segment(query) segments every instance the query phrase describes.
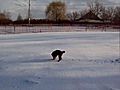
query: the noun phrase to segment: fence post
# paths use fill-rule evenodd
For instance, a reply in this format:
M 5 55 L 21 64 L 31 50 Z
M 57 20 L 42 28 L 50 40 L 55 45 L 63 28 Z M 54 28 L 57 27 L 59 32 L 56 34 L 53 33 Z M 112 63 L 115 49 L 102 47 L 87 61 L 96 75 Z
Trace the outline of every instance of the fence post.
M 14 34 L 15 32 L 15 24 L 14 26 Z

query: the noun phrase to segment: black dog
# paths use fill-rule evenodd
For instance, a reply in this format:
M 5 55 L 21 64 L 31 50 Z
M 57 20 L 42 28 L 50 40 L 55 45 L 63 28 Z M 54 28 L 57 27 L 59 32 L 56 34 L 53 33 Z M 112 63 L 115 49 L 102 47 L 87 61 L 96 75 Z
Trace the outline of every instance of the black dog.
M 53 58 L 54 61 L 58 55 L 58 59 L 59 58 L 58 62 L 63 59 L 62 58 L 63 53 L 65 53 L 65 51 L 57 50 L 56 50 L 51 53 L 51 54 Z

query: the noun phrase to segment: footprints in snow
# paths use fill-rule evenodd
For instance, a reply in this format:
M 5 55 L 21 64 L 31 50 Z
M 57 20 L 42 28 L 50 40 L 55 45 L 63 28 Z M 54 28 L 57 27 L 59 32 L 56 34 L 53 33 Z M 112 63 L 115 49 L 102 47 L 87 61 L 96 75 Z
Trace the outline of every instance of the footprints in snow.
M 33 79 L 35 78 L 29 79 L 24 80 L 24 83 L 29 84 L 39 84 L 40 83 L 40 79 L 42 78 L 38 77 L 37 78 Z
M 120 63 L 120 58 L 113 60 L 85 60 L 75 59 L 71 59 L 71 61 L 73 61 L 76 62 L 74 61 L 81 62 L 89 62 L 101 64 L 112 63 Z

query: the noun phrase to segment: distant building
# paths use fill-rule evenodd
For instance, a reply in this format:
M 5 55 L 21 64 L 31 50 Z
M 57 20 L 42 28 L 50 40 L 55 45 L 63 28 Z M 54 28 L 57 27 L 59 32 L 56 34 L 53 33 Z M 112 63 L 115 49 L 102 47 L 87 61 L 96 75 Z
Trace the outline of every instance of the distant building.
M 89 23 L 102 23 L 104 21 L 101 19 L 91 11 L 90 11 L 83 16 L 77 20 L 78 22 Z
M 3 25 L 12 23 L 12 21 L 8 19 L 4 13 L 0 13 L 0 25 Z
M 6 18 L 5 14 L 1 13 L 0 14 L 0 20 L 2 20 L 6 19 Z

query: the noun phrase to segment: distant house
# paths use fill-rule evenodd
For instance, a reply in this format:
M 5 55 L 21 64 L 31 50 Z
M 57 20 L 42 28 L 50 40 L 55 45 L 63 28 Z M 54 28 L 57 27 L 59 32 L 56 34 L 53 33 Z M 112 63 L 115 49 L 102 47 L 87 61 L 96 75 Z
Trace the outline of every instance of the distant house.
M 8 24 L 12 23 L 12 21 L 5 17 L 7 16 L 3 13 L 0 13 L 0 25 Z
M 104 21 L 101 19 L 91 11 L 90 11 L 77 20 L 78 22 L 89 23 L 102 23 Z
M 1 13 L 0 14 L 0 20 L 2 20 L 6 19 L 6 18 L 5 14 Z

